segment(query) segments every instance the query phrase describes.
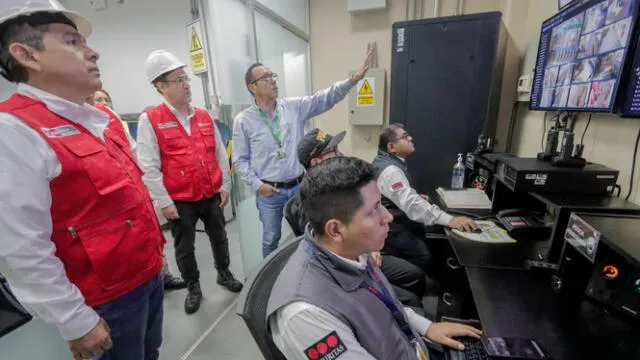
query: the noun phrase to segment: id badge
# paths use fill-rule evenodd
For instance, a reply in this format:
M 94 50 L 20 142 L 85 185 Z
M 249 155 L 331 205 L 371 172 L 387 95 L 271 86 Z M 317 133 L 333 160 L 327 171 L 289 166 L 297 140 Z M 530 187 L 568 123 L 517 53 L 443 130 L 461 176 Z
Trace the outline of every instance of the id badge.
M 281 148 L 279 148 L 278 151 L 278 155 L 279 159 L 286 159 L 286 152 Z
M 429 360 L 429 359 L 425 351 L 426 350 L 423 350 L 418 341 L 414 339 L 414 340 L 411 341 L 411 345 L 414 347 L 416 351 L 416 355 L 418 360 Z

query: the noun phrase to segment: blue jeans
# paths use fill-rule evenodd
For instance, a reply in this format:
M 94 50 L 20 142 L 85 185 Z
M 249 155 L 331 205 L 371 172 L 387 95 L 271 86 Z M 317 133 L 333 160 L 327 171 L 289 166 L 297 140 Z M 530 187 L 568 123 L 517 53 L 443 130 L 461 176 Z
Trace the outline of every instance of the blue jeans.
M 159 356 L 159 349 L 162 342 L 163 298 L 164 290 L 163 286 L 162 273 L 159 273 L 146 283 L 124 295 L 110 302 L 94 308 L 97 312 L 106 322 L 110 328 L 113 348 L 96 358 L 102 360 L 157 360 Z
M 263 235 L 262 239 L 263 253 L 264 258 L 277 248 L 281 237 L 281 225 L 283 217 L 283 210 L 285 203 L 299 192 L 299 185 L 288 189 L 279 188 L 279 193 L 273 193 L 269 198 L 256 193 L 256 203 L 259 213 L 259 218 L 263 225 Z

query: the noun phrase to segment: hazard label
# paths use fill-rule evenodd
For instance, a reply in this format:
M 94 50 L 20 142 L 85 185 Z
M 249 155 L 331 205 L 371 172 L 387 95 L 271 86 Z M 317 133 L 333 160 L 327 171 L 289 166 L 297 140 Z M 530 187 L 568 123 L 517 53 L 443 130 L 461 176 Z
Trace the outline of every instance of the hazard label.
M 203 34 L 202 27 L 200 21 L 196 21 L 187 25 L 187 31 L 189 42 L 189 56 L 192 70 L 195 74 L 205 72 L 207 71 L 207 67 Z
M 366 77 L 358 82 L 357 87 L 357 106 L 375 106 L 375 78 L 371 77 Z
M 195 51 L 200 50 L 202 49 L 202 45 L 198 35 L 195 29 L 195 27 L 192 27 L 191 36 L 191 41 L 190 50 L 191 52 Z

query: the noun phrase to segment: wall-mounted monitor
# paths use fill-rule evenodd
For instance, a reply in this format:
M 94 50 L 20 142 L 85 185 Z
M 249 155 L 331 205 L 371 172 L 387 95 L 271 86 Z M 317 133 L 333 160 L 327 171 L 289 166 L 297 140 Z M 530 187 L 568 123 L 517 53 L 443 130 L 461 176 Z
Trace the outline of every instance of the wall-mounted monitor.
M 632 37 L 635 32 L 639 0 L 576 0 L 542 24 L 540 39 L 531 96 L 530 108 L 534 110 L 555 110 L 601 112 L 612 112 L 616 104 L 616 97 Z
M 621 102 L 620 111 L 623 117 L 640 117 L 640 37 L 632 40 L 636 42 L 635 52 L 632 57 L 630 69 L 627 74 L 627 80 L 625 89 L 623 94 L 621 94 Z

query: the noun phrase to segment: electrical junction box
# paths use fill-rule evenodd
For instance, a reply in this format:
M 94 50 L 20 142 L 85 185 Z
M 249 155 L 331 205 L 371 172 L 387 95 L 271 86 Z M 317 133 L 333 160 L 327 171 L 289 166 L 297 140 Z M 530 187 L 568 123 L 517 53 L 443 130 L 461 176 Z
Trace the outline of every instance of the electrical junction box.
M 348 105 L 349 103 L 348 116 L 350 125 L 383 125 L 384 111 L 385 75 L 385 70 L 377 68 L 370 68 L 364 78 L 358 82 L 349 94 Z M 354 75 L 355 71 L 350 71 L 350 75 Z
M 348 0 L 347 4 L 347 8 L 350 13 L 355 14 L 367 11 L 380 10 L 385 9 L 387 5 L 387 0 Z

